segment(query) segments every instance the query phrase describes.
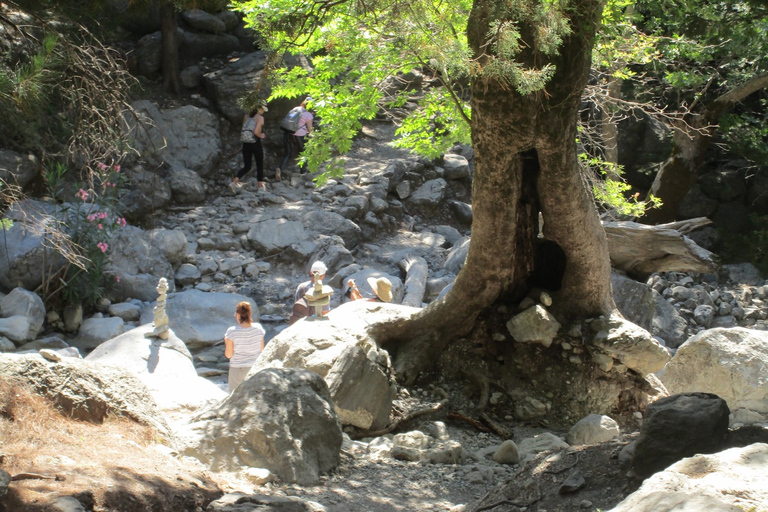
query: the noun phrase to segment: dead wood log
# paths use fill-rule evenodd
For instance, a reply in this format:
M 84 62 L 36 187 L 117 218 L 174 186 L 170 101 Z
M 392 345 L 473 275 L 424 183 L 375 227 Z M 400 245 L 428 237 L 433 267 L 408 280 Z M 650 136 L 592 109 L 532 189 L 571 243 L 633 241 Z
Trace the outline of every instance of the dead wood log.
M 512 439 L 514 435 L 512 430 L 502 425 L 495 421 L 491 418 L 485 413 L 480 413 L 480 421 L 486 425 L 501 438 L 504 440 Z
M 607 237 L 610 259 L 613 267 L 634 276 L 646 276 L 654 272 L 677 271 L 710 273 L 716 271 L 718 265 L 715 255 L 695 243 L 683 234 L 711 223 L 706 217 L 653 226 L 630 222 L 604 222 L 603 224 Z
M 414 307 L 421 307 L 423 303 L 426 287 L 426 283 L 429 272 L 427 262 L 421 257 L 408 256 L 398 263 L 399 267 L 406 273 L 406 277 L 404 285 L 405 293 L 401 304 Z

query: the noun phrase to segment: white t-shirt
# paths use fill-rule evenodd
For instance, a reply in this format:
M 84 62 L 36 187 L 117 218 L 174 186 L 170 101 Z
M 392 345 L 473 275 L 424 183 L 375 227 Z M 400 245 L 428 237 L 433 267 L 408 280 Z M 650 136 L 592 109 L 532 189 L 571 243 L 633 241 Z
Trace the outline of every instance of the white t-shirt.
M 265 333 L 264 328 L 258 323 L 252 323 L 251 327 L 245 328 L 237 326 L 230 327 L 225 334 L 225 338 L 232 340 L 234 347 L 234 353 L 230 361 L 230 367 L 246 367 L 250 368 L 260 355 L 262 350 L 261 348 Z

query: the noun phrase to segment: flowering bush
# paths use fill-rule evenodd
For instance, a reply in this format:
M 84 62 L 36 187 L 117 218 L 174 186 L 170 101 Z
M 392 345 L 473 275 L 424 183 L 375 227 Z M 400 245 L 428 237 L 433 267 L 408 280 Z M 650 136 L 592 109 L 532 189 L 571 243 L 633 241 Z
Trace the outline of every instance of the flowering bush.
M 50 302 L 76 305 L 81 304 L 86 308 L 93 307 L 109 290 L 110 286 L 119 281 L 119 276 L 109 276 L 105 271 L 113 231 L 126 226 L 128 222 L 118 214 L 118 195 L 123 179 L 119 165 L 99 164 L 91 174 L 91 183 L 76 183 L 72 202 L 62 202 L 65 189 L 63 183 L 67 168 L 57 163 L 46 172 L 46 182 L 52 197 L 63 205 L 58 211 L 60 223 L 64 225 L 70 241 L 67 248 L 73 252 L 67 256 L 67 263 L 61 271 L 49 276 L 47 298 Z M 57 288 L 51 289 L 50 282 L 56 282 Z

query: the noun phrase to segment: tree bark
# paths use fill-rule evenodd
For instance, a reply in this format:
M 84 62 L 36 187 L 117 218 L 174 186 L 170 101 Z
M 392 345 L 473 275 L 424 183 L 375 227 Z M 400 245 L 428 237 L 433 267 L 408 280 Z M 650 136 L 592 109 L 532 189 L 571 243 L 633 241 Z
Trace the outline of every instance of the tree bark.
M 661 208 L 650 209 L 642 219 L 644 223 L 653 224 L 671 222 L 676 219 L 681 203 L 698 178 L 698 169 L 703 161 L 707 149 L 711 142 L 719 117 L 736 103 L 753 93 L 768 86 L 768 73 L 753 78 L 717 98 L 710 103 L 702 114 L 688 116 L 687 125 L 682 124 L 675 127 L 673 139 L 674 144 L 671 156 L 661 165 L 649 192 L 662 200 Z
M 498 301 L 514 304 L 525 296 L 534 267 L 540 212 L 544 219 L 544 235 L 563 249 L 567 258 L 560 288 L 553 296 L 552 312 L 563 322 L 608 313 L 614 308 L 610 285 L 610 266 L 605 235 L 587 183 L 580 171 L 576 146 L 578 105 L 589 73 L 591 51 L 602 8 L 600 0 L 573 0 L 567 6 L 573 32 L 564 39 L 559 55 L 548 58 L 537 49 L 536 27 L 524 25 L 519 28 L 527 48 L 516 59 L 527 68 L 540 68 L 547 63 L 555 64 L 556 72 L 543 90 L 523 96 L 498 77 L 478 76 L 472 83 L 472 140 L 475 153 L 472 238 L 467 260 L 450 293 L 406 321 L 377 325 L 371 333 L 394 357 L 394 365 L 400 382 L 412 383 L 420 372 L 434 362 L 449 342 L 465 335 L 472 329 L 479 315 Z M 468 37 L 481 65 L 489 27 L 501 11 L 498 0 L 476 0 L 469 20 Z
M 180 78 L 178 54 L 176 10 L 173 1 L 163 1 L 160 9 L 161 17 L 162 65 L 163 85 L 163 89 L 176 95 L 180 94 L 181 89 L 180 84 Z

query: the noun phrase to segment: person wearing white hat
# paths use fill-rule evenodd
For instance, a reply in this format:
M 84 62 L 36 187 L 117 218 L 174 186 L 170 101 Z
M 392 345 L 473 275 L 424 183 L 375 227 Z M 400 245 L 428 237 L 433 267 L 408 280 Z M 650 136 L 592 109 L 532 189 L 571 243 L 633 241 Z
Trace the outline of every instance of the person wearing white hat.
M 314 283 L 313 279 L 316 274 L 319 275 L 321 280 L 324 279 L 327 270 L 327 266 L 323 262 L 318 260 L 313 263 L 310 269 L 310 280 L 300 283 L 297 288 L 294 295 L 294 303 L 302 299 L 307 292 L 312 287 Z M 323 306 L 323 315 L 327 314 L 330 310 L 330 304 L 328 304 Z

